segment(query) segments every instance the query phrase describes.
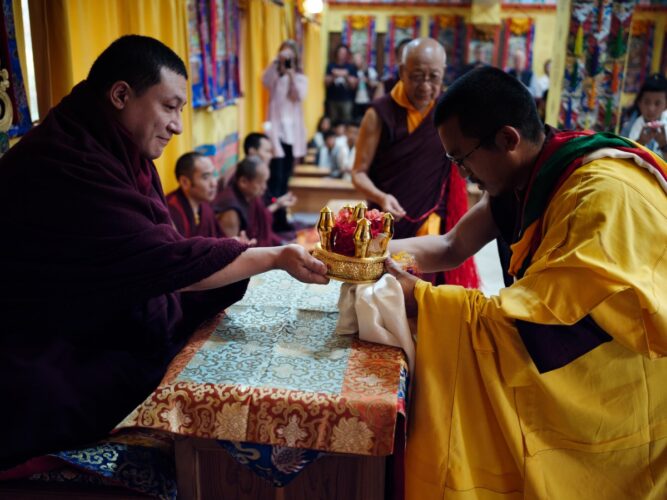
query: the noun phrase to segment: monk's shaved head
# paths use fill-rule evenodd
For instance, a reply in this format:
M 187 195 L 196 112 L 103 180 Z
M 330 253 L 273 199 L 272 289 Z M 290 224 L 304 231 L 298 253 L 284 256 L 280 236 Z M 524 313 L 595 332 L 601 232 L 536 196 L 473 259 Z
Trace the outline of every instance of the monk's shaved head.
M 416 60 L 432 62 L 439 64 L 441 61 L 443 68 L 446 63 L 446 53 L 444 48 L 437 40 L 430 38 L 419 38 L 412 41 L 406 45 L 402 53 L 401 64 L 407 64 L 409 61 Z
M 402 61 L 399 67 L 399 74 L 404 92 L 413 107 L 421 112 L 429 108 L 441 93 L 446 63 L 446 52 L 442 45 L 436 40 L 429 38 L 418 38 L 407 44 L 402 53 Z

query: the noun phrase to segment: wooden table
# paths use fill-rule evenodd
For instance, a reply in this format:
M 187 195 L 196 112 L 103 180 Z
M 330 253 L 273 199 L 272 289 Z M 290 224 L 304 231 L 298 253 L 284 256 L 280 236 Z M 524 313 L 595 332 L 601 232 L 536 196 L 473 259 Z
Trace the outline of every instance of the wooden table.
M 324 167 L 319 167 L 315 165 L 301 164 L 295 166 L 294 172 L 294 176 L 303 177 L 325 177 L 331 175 L 331 169 Z
M 333 199 L 364 199 L 364 196 L 356 190 L 351 181 L 343 179 L 329 178 L 305 177 L 292 177 L 289 182 L 289 189 L 297 196 L 298 200 L 296 204 L 292 209 L 293 212 L 303 212 L 318 213 L 325 205 L 328 200 Z

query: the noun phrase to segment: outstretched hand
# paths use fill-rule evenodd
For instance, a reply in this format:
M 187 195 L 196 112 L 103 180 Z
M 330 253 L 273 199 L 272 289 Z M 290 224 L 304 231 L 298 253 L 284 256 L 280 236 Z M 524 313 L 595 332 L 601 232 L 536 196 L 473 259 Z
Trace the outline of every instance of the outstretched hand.
M 276 267 L 286 271 L 292 276 L 300 281 L 307 283 L 326 284 L 330 281 L 326 276 L 327 268 L 325 264 L 309 254 L 309 252 L 299 245 L 292 244 L 281 247 L 280 253 L 277 258 Z
M 231 238 L 239 242 L 247 245 L 251 247 L 256 246 L 257 242 L 258 241 L 254 238 L 249 238 L 244 230 L 241 230 L 238 236 L 233 237 Z
M 390 194 L 386 194 L 382 201 L 382 208 L 384 212 L 390 212 L 394 217 L 396 221 L 400 220 L 402 218 L 406 215 L 405 211 L 398 201 L 394 196 Z
M 414 295 L 414 289 L 417 282 L 418 278 L 405 271 L 392 259 L 390 258 L 385 260 L 385 267 L 389 273 L 397 279 L 401 286 L 404 296 L 406 312 L 408 319 L 417 316 L 418 310 L 418 305 Z

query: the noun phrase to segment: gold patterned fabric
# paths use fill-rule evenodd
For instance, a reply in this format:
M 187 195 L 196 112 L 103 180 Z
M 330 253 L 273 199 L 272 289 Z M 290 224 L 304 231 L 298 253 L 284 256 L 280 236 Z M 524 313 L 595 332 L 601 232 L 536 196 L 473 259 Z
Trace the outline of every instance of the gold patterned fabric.
M 333 335 L 338 316 L 337 305 L 340 283 L 332 282 L 326 286 L 301 284 L 282 272 L 276 271 L 252 278 L 245 299 L 228 309 L 227 314 L 199 330 L 172 363 L 160 386 L 138 407 L 119 424 L 118 428 L 137 427 L 169 431 L 181 435 L 232 441 L 240 441 L 363 455 L 387 455 L 393 453 L 395 429 L 399 413 L 404 413 L 405 403 L 404 394 L 407 365 L 402 351 L 393 347 L 363 342 L 355 338 Z

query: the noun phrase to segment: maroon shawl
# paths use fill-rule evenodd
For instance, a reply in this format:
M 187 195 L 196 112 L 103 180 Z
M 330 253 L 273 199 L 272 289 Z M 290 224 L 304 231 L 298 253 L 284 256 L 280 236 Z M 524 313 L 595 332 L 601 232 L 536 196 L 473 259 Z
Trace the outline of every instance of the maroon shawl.
M 389 94 L 374 101 L 372 106 L 382 121 L 382 132 L 375 156 L 369 168 L 369 177 L 379 189 L 394 196 L 405 210 L 410 218 L 417 219 L 435 206 L 438 202 L 443 184 L 447 182 L 450 166 L 433 123 L 433 109 L 412 133 L 408 134 L 406 110 L 395 102 Z M 417 231 L 424 221 L 412 222 L 404 218 L 395 224 L 395 238 L 403 238 L 415 236 Z M 435 212 L 444 219 L 445 215 L 444 199 Z
M 248 238 L 257 240 L 256 247 L 262 247 L 277 246 L 282 243 L 281 238 L 273 232 L 272 227 L 273 217 L 270 211 L 266 207 L 260 197 L 248 202 L 232 181 L 227 186 L 217 197 L 213 203 L 213 207 L 217 215 L 229 210 L 237 211 L 240 221 L 240 229 L 246 232 Z
M 374 159 L 369 168 L 369 177 L 380 190 L 394 195 L 408 215 L 395 224 L 395 238 L 405 238 L 414 236 L 432 211 L 442 217 L 441 234 L 452 229 L 468 208 L 465 182 L 449 162 L 433 122 L 434 107 L 413 132 L 408 133 L 406 109 L 396 103 L 389 94 L 372 102 L 372 106 L 382 122 L 381 136 Z M 460 267 L 445 272 L 444 276 L 424 275 L 426 279 L 438 284 L 442 283 L 455 284 L 474 288 L 480 285 L 474 261 L 468 258 Z M 380 208 L 371 203 L 372 208 Z
M 225 237 L 216 219 L 212 207 L 207 203 L 199 203 L 199 224 L 196 224 L 193 210 L 184 192 L 180 188 L 166 195 L 167 205 L 173 222 L 180 234 L 187 238 L 195 236 L 210 237 Z
M 4 403 L 0 418 L 0 470 L 37 454 L 64 449 L 104 436 L 157 386 L 167 365 L 192 330 L 206 318 L 241 298 L 247 285 L 246 281 L 206 293 L 178 293 L 179 289 L 199 281 L 233 261 L 246 247 L 235 241 L 197 237 L 185 240 L 173 227 L 153 163 L 143 158 L 128 134 L 83 81 L 0 161 L 0 224 L 6 236 L 0 248 L 0 319 L 0 390 Z

